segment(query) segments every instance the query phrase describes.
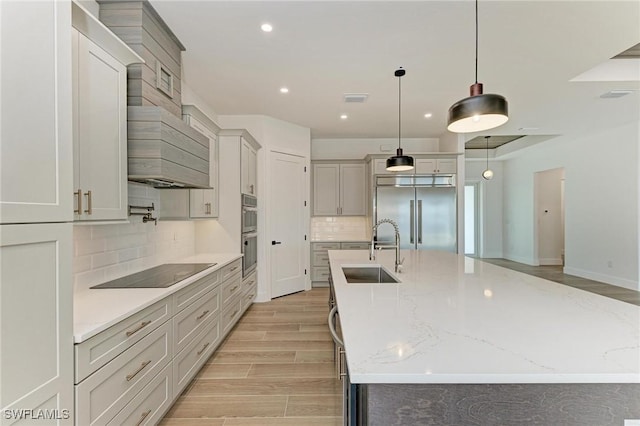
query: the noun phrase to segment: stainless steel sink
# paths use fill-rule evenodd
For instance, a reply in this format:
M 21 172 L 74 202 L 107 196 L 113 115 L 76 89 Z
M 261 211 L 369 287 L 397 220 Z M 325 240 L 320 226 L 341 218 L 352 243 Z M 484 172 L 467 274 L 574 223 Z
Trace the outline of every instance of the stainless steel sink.
M 351 284 L 358 283 L 399 283 L 400 281 L 386 271 L 383 267 L 376 265 L 370 266 L 356 266 L 342 267 L 342 270 L 346 279 L 347 283 Z

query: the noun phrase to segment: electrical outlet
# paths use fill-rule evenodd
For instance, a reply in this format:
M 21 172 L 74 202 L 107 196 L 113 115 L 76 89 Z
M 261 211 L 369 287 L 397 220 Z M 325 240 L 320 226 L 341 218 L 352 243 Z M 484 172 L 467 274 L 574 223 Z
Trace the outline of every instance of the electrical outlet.
M 613 263 L 610 259 L 608 262 L 607 260 L 607 267 L 609 268 L 613 268 Z

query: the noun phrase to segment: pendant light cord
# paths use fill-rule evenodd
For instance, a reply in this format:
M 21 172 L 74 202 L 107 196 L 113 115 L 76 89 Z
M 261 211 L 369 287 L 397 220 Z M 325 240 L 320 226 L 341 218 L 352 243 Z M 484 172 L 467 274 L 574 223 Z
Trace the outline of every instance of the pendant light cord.
M 478 33 L 479 35 L 478 28 L 478 0 L 476 0 L 475 3 L 475 42 L 476 40 L 475 47 L 475 82 L 477 85 L 478 81 Z
M 488 158 L 489 140 L 490 136 L 487 136 L 485 137 L 486 141 L 486 170 L 490 169 L 489 168 L 488 163 Z
M 401 146 L 401 77 L 400 75 L 398 79 L 399 85 L 399 93 L 398 97 L 399 101 L 398 106 L 398 117 L 399 115 L 398 124 L 398 147 L 400 150 Z

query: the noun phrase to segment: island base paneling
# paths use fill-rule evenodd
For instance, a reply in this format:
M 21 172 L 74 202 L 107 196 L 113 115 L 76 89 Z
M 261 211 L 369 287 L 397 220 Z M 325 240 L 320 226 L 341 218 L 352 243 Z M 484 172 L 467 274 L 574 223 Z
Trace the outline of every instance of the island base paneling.
M 357 401 L 360 414 L 357 419 L 351 419 L 350 425 L 386 426 L 399 425 L 513 425 L 596 426 L 625 424 L 625 420 L 640 419 L 640 384 L 610 384 L 606 383 L 588 384 L 378 384 L 356 385 L 359 389 Z

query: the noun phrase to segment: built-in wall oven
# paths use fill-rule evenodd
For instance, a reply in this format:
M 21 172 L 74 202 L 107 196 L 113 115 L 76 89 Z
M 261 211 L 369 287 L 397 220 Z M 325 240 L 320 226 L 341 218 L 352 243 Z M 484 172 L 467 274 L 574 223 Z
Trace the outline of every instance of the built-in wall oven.
M 242 233 L 257 232 L 257 201 L 256 197 L 244 194 L 242 196 L 242 217 L 241 219 Z
M 243 278 L 255 270 L 257 266 L 257 233 L 253 233 L 248 233 L 242 234 L 242 249 L 243 259 L 242 263 L 243 269 Z
M 242 216 L 241 221 L 242 237 L 241 246 L 243 257 L 243 277 L 247 276 L 257 268 L 257 241 L 258 237 L 257 230 L 257 199 L 253 196 L 242 194 Z

